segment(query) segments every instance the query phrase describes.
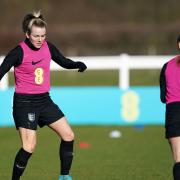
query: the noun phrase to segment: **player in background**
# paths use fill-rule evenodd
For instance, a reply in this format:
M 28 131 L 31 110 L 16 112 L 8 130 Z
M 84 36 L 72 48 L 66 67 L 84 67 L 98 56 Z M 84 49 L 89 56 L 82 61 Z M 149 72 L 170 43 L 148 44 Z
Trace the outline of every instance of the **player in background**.
M 51 43 L 46 40 L 46 33 L 47 25 L 41 13 L 40 12 L 36 12 L 25 15 L 22 24 L 23 31 L 25 34 L 25 40 L 21 42 L 13 49 L 6 56 L 0 67 L 0 80 L 13 66 L 14 68 L 15 88 L 13 104 L 13 115 L 16 128 L 19 132 L 22 146 L 17 153 L 15 158 L 12 175 L 12 180 L 19 180 L 23 173 L 27 165 L 28 161 L 35 149 L 37 138 L 37 126 L 42 127 L 46 125 L 56 132 L 61 139 L 59 151 L 60 162 L 61 166 L 60 171 L 59 180 L 71 180 L 72 178 L 69 174 L 73 158 L 73 152 L 74 134 L 65 116 L 58 106 L 53 102 L 49 94 L 50 88 L 50 63 L 51 59 L 64 68 L 69 69 L 78 69 L 79 73 L 85 71 L 87 67 L 83 62 L 75 62 L 63 56 L 57 48 Z
M 171 148 L 173 156 L 174 161 L 173 172 L 174 180 L 180 180 L 180 55 L 177 55 L 166 63 L 164 65 L 162 68 L 160 75 L 160 96 L 162 103 L 166 103 L 166 107 L 165 126 L 166 131 L 165 133 Z M 180 49 L 180 34 L 177 39 L 177 45 L 179 51 Z

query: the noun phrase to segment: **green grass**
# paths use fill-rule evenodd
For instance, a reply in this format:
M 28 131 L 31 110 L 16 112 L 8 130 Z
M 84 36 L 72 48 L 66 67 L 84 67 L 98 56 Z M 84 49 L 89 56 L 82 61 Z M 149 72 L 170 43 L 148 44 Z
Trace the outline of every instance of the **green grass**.
M 118 86 L 119 82 L 119 74 L 117 70 L 90 70 L 83 73 L 78 73 L 77 71 L 73 71 L 69 70 L 70 71 L 65 71 L 51 72 L 51 84 L 54 86 Z M 131 70 L 130 73 L 130 85 L 133 86 L 150 86 L 159 85 L 159 70 Z M 11 71 L 10 76 L 10 85 L 13 85 L 14 80 L 13 79 L 13 74 Z
M 72 168 L 72 174 L 75 180 L 154 180 L 167 180 L 172 179 L 171 172 L 173 162 L 172 159 L 170 149 L 168 144 L 164 137 L 164 127 L 160 126 L 146 126 L 143 130 L 132 127 L 110 126 L 111 127 L 101 126 L 73 126 L 73 129 L 76 135 L 75 152 L 74 160 Z M 59 169 L 58 155 L 59 139 L 53 131 L 47 128 L 38 129 L 38 144 L 36 150 L 29 163 L 22 180 L 53 180 L 51 179 L 57 180 Z M 1 144 L 0 153 L 0 179 L 7 180 L 11 178 L 11 170 L 15 154 L 19 147 L 19 136 L 15 128 L 0 128 L 0 140 Z M 121 131 L 123 137 L 115 139 L 109 138 L 109 133 L 115 129 Z M 81 149 L 78 144 L 83 141 L 89 142 L 90 146 L 88 149 Z

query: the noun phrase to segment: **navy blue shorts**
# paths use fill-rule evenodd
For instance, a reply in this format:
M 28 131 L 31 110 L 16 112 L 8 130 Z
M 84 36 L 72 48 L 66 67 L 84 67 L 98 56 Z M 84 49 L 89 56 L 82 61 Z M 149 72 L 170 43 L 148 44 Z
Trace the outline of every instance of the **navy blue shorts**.
M 170 103 L 166 105 L 166 120 L 165 124 L 166 132 L 166 138 L 169 138 L 176 137 L 180 136 L 180 102 L 172 102 L 174 103 Z
M 64 116 L 63 112 L 60 109 L 52 100 L 49 95 L 49 93 L 37 94 L 22 94 L 14 93 L 13 108 L 13 115 L 15 124 L 17 129 L 20 127 L 23 127 L 29 129 L 36 130 L 38 125 L 41 127 L 48 125 L 58 120 Z

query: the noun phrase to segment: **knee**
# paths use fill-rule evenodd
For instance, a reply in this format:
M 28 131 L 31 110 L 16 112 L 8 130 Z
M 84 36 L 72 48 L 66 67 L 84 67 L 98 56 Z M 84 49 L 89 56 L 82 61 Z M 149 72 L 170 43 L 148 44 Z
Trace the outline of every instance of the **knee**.
M 36 146 L 36 142 L 31 143 L 29 142 L 24 142 L 23 145 L 23 149 L 30 153 L 33 153 L 35 150 Z
M 73 141 L 75 137 L 74 132 L 72 130 L 71 132 L 67 132 L 64 136 L 64 137 L 61 138 L 65 141 Z
M 180 161 L 180 151 L 174 150 L 173 151 L 173 155 L 174 161 L 175 163 L 179 163 Z
M 174 155 L 174 162 L 176 163 L 180 163 L 180 156 L 178 155 Z

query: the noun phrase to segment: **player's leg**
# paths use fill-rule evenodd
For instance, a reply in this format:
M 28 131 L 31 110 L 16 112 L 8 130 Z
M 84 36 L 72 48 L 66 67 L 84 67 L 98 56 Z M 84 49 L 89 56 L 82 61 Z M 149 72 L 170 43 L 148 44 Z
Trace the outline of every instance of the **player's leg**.
M 180 178 L 180 102 L 173 102 L 175 103 L 170 103 L 166 105 L 166 114 L 165 127 L 166 131 L 165 132 L 165 136 L 168 140 L 170 144 L 173 155 L 174 162 L 173 171 L 174 180 L 179 180 Z
M 37 131 L 28 129 L 24 128 L 21 128 L 20 126 L 19 131 L 19 132 L 21 140 L 22 146 L 21 148 L 16 155 L 14 163 L 12 176 L 12 180 L 19 180 L 23 173 L 27 165 L 29 159 L 34 151 L 36 144 L 36 132 Z
M 46 99 L 46 103 L 41 106 L 40 116 L 39 117 L 38 124 L 41 128 L 42 127 L 45 125 L 46 125 L 55 131 L 58 135 L 61 140 L 59 151 L 60 163 L 61 163 L 60 174 L 63 175 L 58 178 L 61 180 L 62 178 L 68 180 L 69 180 L 73 179 L 69 176 L 69 173 L 71 166 L 73 158 L 73 148 L 74 138 L 74 134 L 64 115 L 64 114 L 61 110 L 52 100 L 49 95 L 47 101 Z
M 61 175 L 59 178 L 59 180 L 61 180 L 65 179 L 69 180 L 73 179 L 69 176 L 69 173 L 71 166 L 73 158 L 73 148 L 74 138 L 74 134 L 72 130 L 65 117 L 62 117 L 62 118 L 53 123 L 48 126 L 55 131 L 62 140 L 61 141 L 59 152 L 60 159 L 61 163 L 61 170 L 60 168 Z
M 175 162 L 173 168 L 173 172 L 174 180 L 180 180 L 180 137 L 174 137 L 169 139 L 169 143 L 170 143 L 173 155 L 174 161 Z

